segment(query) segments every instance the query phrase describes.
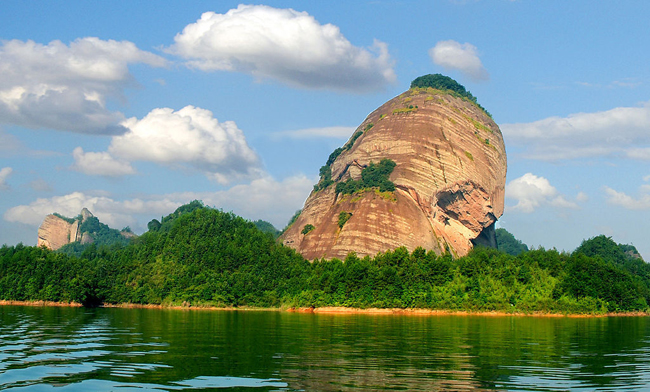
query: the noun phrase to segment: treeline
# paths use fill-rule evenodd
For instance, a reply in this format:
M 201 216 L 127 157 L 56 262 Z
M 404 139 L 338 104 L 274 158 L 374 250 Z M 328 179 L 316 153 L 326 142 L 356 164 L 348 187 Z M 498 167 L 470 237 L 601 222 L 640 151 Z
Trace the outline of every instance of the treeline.
M 458 259 L 418 249 L 410 253 L 403 248 L 362 259 L 351 253 L 345 260 L 316 260 L 311 263 L 291 249 L 276 242 L 272 234 L 260 231 L 254 224 L 232 214 L 205 207 L 195 202 L 162 219 L 156 227 L 125 246 L 115 245 L 111 247 L 91 245 L 78 257 L 21 245 L 0 247 L 0 300 L 23 300 L 75 301 L 90 306 L 105 303 L 126 303 L 203 306 L 303 307 L 342 306 L 365 308 L 374 307 L 422 308 L 478 311 L 588 313 L 647 311 L 650 298 L 650 267 L 629 249 L 603 236 L 587 240 L 571 254 L 541 249 L 525 251 L 515 256 L 493 249 L 476 248 L 468 255 Z
M 91 216 L 81 223 L 78 230 L 85 235 L 89 235 L 95 247 L 100 246 L 112 246 L 114 245 L 125 246 L 129 243 L 130 238 L 134 236 L 128 226 L 120 231 L 111 228 L 105 224 L 101 223 L 97 217 Z M 71 256 L 80 256 L 91 243 L 84 243 L 76 241 L 65 245 L 58 249 L 58 253 L 64 253 Z M 63 219 L 68 219 L 59 214 L 54 214 Z M 81 215 L 77 219 L 81 221 Z

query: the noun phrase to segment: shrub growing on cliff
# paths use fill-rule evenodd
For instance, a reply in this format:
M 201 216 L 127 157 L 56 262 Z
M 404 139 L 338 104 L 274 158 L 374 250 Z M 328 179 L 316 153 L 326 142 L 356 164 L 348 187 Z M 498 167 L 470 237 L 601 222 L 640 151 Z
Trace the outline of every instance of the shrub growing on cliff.
M 350 218 L 352 215 L 352 213 L 343 211 L 339 214 L 338 221 L 338 225 L 340 229 L 341 229 Z
M 385 158 L 380 161 L 379 165 L 372 162 L 365 168 L 361 171 L 361 180 L 354 180 L 350 178 L 346 181 L 337 183 L 336 190 L 337 193 L 347 194 L 351 194 L 358 190 L 375 187 L 379 188 L 380 192 L 395 191 L 395 184 L 389 180 L 389 177 L 396 165 L 396 163 L 389 159 Z
M 314 190 L 315 192 L 326 188 L 334 182 L 331 178 L 331 168 L 329 165 L 325 165 L 321 167 L 319 171 L 320 177 L 318 184 L 314 185 Z
M 56 212 L 55 212 L 51 215 L 53 215 L 67 222 L 67 223 L 71 224 L 75 222 L 75 219 L 73 218 L 69 218 L 62 215 Z
M 316 228 L 311 224 L 306 224 L 303 228 L 301 232 L 301 234 L 306 235 L 310 232 Z
M 357 131 L 345 145 L 334 150 L 329 156 L 327 160 L 326 164 L 319 169 L 320 180 L 319 180 L 318 184 L 314 185 L 314 192 L 324 189 L 334 183 L 331 177 L 331 166 L 333 162 L 337 159 L 339 155 L 345 151 L 349 150 L 354 144 L 359 137 L 366 131 L 372 128 L 374 124 L 370 123 L 365 127 L 364 131 Z
M 298 209 L 290 219 L 285 227 L 282 231 L 281 233 L 284 233 L 289 227 L 293 225 L 293 224 L 298 218 L 301 214 L 302 213 L 302 209 Z

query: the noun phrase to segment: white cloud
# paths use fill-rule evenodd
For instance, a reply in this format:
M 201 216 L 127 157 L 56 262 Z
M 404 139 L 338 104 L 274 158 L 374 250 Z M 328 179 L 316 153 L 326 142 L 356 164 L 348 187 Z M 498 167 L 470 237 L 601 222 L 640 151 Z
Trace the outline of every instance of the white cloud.
M 181 204 L 168 199 L 144 201 L 140 199 L 135 199 L 123 201 L 117 201 L 105 196 L 89 195 L 82 192 L 74 192 L 66 195 L 49 198 L 40 198 L 28 205 L 22 205 L 11 208 L 4 213 L 4 219 L 10 222 L 18 222 L 39 227 L 46 215 L 56 212 L 69 217 L 76 217 L 84 207 L 89 209 L 100 221 L 114 228 L 121 228 L 128 225 L 133 225 L 137 222 L 133 215 L 144 212 L 155 215 L 168 214 Z
M 90 194 L 75 192 L 67 195 L 48 198 L 40 198 L 30 204 L 17 206 L 9 209 L 4 215 L 4 219 L 11 222 L 19 222 L 38 227 L 46 215 L 56 212 L 69 217 L 76 216 L 85 206 L 101 221 L 114 228 L 121 228 L 125 226 L 144 228 L 150 219 L 171 213 L 179 206 L 196 199 L 203 200 L 205 204 L 230 211 L 251 220 L 262 219 L 271 222 L 278 228 L 282 228 L 297 209 L 301 208 L 316 179 L 310 179 L 301 175 L 277 181 L 269 177 L 257 179 L 248 184 L 235 186 L 225 191 L 196 193 L 189 192 L 161 195 L 153 195 L 146 197 L 123 200 L 116 200 L 106 195 Z
M 263 79 L 270 78 L 302 88 L 322 88 L 358 92 L 375 91 L 396 80 L 392 61 L 385 43 L 375 40 L 370 50 L 354 46 L 344 37 L 337 26 L 330 24 L 321 25 L 314 17 L 305 12 L 298 12 L 292 9 L 280 9 L 262 5 L 240 5 L 224 14 L 206 12 L 194 23 L 187 25 L 174 39 L 175 43 L 166 50 L 188 60 L 187 65 L 204 71 L 233 71 L 247 73 Z
M 650 148 L 629 148 L 626 152 L 626 156 L 633 159 L 642 160 L 650 160 Z
M 650 160 L 650 148 L 642 146 L 650 145 L 650 101 L 638 107 L 620 107 L 601 112 L 572 114 L 567 117 L 551 117 L 530 123 L 504 124 L 500 126 L 507 143 L 519 146 L 524 149 L 522 156 L 529 159 L 554 160 L 609 156 L 623 156 L 633 159 Z
M 311 128 L 298 130 L 273 132 L 271 135 L 271 139 L 280 139 L 284 138 L 297 139 L 330 138 L 341 139 L 348 139 L 357 127 L 348 127 L 340 126 L 338 127 Z
M 478 56 L 477 48 L 469 43 L 461 44 L 453 40 L 438 41 L 435 46 L 429 50 L 429 54 L 435 64 L 439 65 L 448 70 L 457 70 L 469 77 L 475 81 L 484 81 L 489 79 L 489 75 Z
M 259 177 L 261 173 L 259 157 L 249 146 L 243 133 L 233 121 L 219 122 L 210 111 L 192 106 L 187 106 L 178 111 L 168 108 L 154 109 L 142 119 L 130 118 L 120 124 L 129 130 L 125 134 L 113 137 L 109 147 L 108 162 L 113 156 L 126 161 L 147 161 L 162 164 L 183 166 L 188 165 L 203 172 L 209 177 L 223 184 L 233 180 Z
M 31 128 L 48 128 L 83 133 L 106 134 L 119 134 L 125 130 L 117 124 L 123 119 L 122 113 L 109 111 L 105 105 L 108 98 L 123 99 L 123 89 L 135 81 L 127 68 L 129 64 L 142 63 L 157 67 L 166 66 L 166 60 L 152 53 L 140 50 L 132 42 L 126 41 L 101 40 L 92 36 L 72 41 L 69 46 L 59 41 L 53 41 L 46 45 L 33 42 L 16 40 L 2 41 L 0 48 L 0 122 L 14 124 Z
M 626 193 L 617 191 L 609 187 L 604 187 L 605 193 L 607 197 L 607 202 L 614 205 L 617 205 L 630 210 L 645 210 L 650 209 L 650 185 L 645 184 L 640 187 L 639 197 L 635 198 L 626 194 Z
M 530 213 L 539 207 L 545 205 L 561 208 L 579 208 L 576 203 L 567 199 L 564 195 L 560 194 L 557 190 L 546 178 L 537 176 L 531 173 L 527 173 L 522 176 L 509 182 L 506 186 L 506 198 L 516 200 L 517 204 L 513 206 L 507 206 L 505 210 L 512 211 L 517 211 L 526 213 Z M 575 200 L 582 201 L 586 200 L 586 195 L 581 192 Z
M 5 190 L 9 188 L 9 187 L 6 183 L 7 178 L 10 176 L 13 171 L 14 170 L 10 167 L 5 167 L 1 169 L 0 170 L 0 190 Z
M 206 204 L 232 211 L 239 215 L 252 220 L 261 219 L 269 221 L 278 229 L 282 229 L 297 209 L 302 208 L 304 203 L 317 179 L 300 175 L 287 178 L 282 181 L 277 181 L 270 177 L 261 178 L 244 185 L 238 185 L 224 191 L 196 195 L 195 199 L 202 198 Z
M 89 152 L 85 153 L 81 147 L 76 147 L 73 152 L 73 156 L 75 161 L 71 168 L 73 169 L 89 175 L 97 175 L 111 177 L 116 177 L 126 175 L 135 174 L 135 171 L 129 162 L 116 160 L 107 152 Z

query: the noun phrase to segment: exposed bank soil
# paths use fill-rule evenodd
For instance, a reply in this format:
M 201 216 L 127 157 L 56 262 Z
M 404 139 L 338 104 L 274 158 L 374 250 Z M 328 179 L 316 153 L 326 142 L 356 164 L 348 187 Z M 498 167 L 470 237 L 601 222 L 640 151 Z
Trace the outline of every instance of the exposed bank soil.
M 491 316 L 495 317 L 514 316 L 541 317 L 567 317 L 576 318 L 599 317 L 632 317 L 649 316 L 649 313 L 641 312 L 608 313 L 602 314 L 571 314 L 540 312 L 532 312 L 528 313 L 518 312 L 488 311 L 469 311 L 451 310 L 429 309 L 413 309 L 391 308 L 370 308 L 364 309 L 341 307 L 322 307 L 320 308 L 291 308 L 287 310 L 288 312 L 329 314 L 363 314 L 396 315 L 430 316 L 443 315 L 470 316 Z
M 650 316 L 650 313 L 642 312 L 631 312 L 596 314 L 571 314 L 540 312 L 532 312 L 528 313 L 518 312 L 488 311 L 471 311 L 428 309 L 376 308 L 368 308 L 364 309 L 343 307 L 274 308 L 244 307 L 222 307 L 194 305 L 175 305 L 122 303 L 124 304 L 104 304 L 99 307 L 106 308 L 160 309 L 224 311 L 284 311 L 296 313 L 341 314 L 401 315 L 412 316 L 477 316 L 500 317 L 508 316 L 527 317 L 562 317 L 579 318 L 602 317 L 635 317 Z M 0 300 L 0 306 L 24 306 L 47 307 L 83 307 L 78 303 L 55 302 L 49 301 L 22 301 Z
M 0 306 L 19 306 L 52 307 L 82 307 L 82 304 L 73 302 L 69 303 L 65 302 L 43 301 L 24 301 L 4 300 L 0 300 Z

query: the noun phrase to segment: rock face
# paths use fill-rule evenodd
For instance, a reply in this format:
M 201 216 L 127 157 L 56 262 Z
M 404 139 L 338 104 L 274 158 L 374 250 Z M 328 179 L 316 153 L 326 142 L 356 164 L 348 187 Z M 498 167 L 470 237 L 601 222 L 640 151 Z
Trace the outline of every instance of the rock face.
M 44 246 L 52 250 L 56 250 L 69 243 L 79 241 L 86 243 L 92 242 L 92 238 L 86 233 L 81 233 L 78 228 L 83 222 L 94 215 L 88 209 L 83 208 L 80 214 L 80 218 L 74 219 L 65 219 L 60 216 L 53 214 L 47 215 L 39 228 L 37 246 Z
M 476 243 L 496 247 L 494 224 L 503 212 L 507 161 L 502 135 L 496 123 L 480 108 L 468 99 L 430 88 L 414 88 L 387 102 L 369 115 L 354 133 L 363 133 L 352 138 L 330 165 L 332 184 L 322 189 L 323 179 L 307 199 L 301 214 L 280 238 L 283 242 L 299 251 L 306 259 L 343 257 L 353 250 L 360 257 L 404 246 L 411 251 L 420 246 L 443 254 L 448 249 L 454 256 L 464 256 Z M 347 196 L 336 192 L 336 183 L 349 179 L 360 180 L 362 170 L 372 163 L 378 164 L 385 157 L 397 163 L 389 178 L 397 188 L 392 192 L 380 192 L 376 189 L 366 189 Z M 343 226 L 339 228 L 339 215 L 342 211 L 352 214 Z M 312 225 L 313 229 L 304 235 L 306 225 Z
M 77 238 L 79 222 L 75 220 L 75 221 L 71 223 L 53 214 L 46 216 L 38 231 L 38 239 L 37 246 L 44 246 L 52 250 L 56 250 L 67 244 L 78 240 Z

